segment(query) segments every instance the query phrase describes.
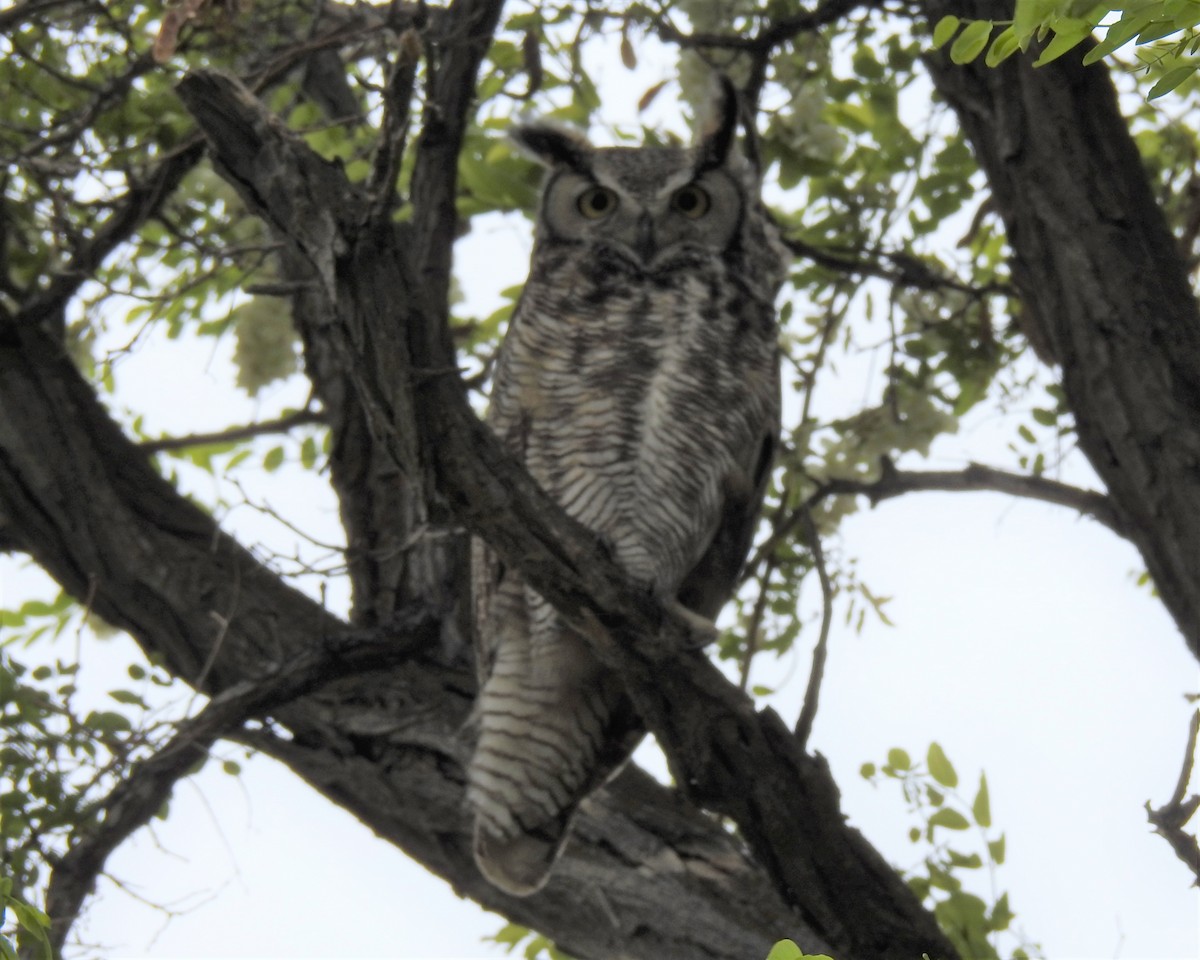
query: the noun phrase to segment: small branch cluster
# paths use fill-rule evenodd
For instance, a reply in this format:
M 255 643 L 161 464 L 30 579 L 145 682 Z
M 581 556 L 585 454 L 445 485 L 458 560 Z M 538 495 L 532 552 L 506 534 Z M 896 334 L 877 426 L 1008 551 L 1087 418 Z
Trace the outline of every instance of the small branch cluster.
M 1152 808 L 1149 802 L 1146 803 L 1147 816 L 1155 831 L 1168 842 L 1178 857 L 1192 873 L 1195 886 L 1200 886 L 1200 843 L 1195 835 L 1186 832 L 1185 827 L 1200 807 L 1200 794 L 1194 793 L 1188 796 L 1188 788 L 1191 781 L 1198 740 L 1200 736 L 1200 709 L 1191 718 L 1184 760 L 1174 793 L 1166 804 L 1158 808 Z
M 413 657 L 437 639 L 440 621 L 424 610 L 414 608 L 383 629 L 348 632 L 327 639 L 325 646 L 292 660 L 270 675 L 227 688 L 191 719 L 182 722 L 168 742 L 149 757 L 134 764 L 99 807 L 103 813 L 96 826 L 78 835 L 65 854 L 54 864 L 47 893 L 46 911 L 52 918 L 51 942 L 56 954 L 60 952 L 69 931 L 111 852 L 159 811 L 180 779 L 187 776 L 216 740 L 238 732 L 248 720 L 265 715 L 332 682 L 357 673 L 393 667 Z

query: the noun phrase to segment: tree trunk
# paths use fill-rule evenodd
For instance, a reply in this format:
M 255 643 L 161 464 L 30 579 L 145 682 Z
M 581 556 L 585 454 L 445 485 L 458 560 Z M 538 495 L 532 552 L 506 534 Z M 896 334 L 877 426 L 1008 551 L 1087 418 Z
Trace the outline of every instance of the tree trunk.
M 1034 54 L 1014 57 L 998 68 L 952 65 L 944 55 L 927 58 L 936 88 L 953 107 L 986 175 L 1013 252 L 1013 275 L 1029 322 L 1037 325 L 1062 369 L 1063 388 L 1076 421 L 1080 445 L 1102 481 L 1190 649 L 1200 659 L 1200 313 L 1179 248 L 1156 201 L 1104 64 L 1081 66 L 1082 47 L 1041 68 L 1031 66 Z M 1001 19 L 1011 15 L 1011 5 L 977 2 L 964 12 L 963 4 L 927 3 L 930 22 L 947 13 Z

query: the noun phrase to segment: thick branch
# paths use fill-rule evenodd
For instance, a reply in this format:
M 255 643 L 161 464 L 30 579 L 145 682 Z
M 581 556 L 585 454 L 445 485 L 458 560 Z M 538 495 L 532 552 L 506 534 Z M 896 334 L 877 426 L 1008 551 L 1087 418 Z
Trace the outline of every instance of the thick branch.
M 1064 391 L 1076 421 L 1080 446 L 1105 485 L 1130 540 L 1138 547 L 1163 599 L 1194 654 L 1200 659 L 1200 460 L 1200 313 L 1178 245 L 1156 200 L 1104 64 L 1081 66 L 1083 47 L 1039 69 L 1032 66 L 1033 53 L 1013 57 L 997 68 L 955 65 L 939 54 L 926 61 L 937 90 L 951 103 L 986 175 L 1013 250 L 1012 273 L 1029 321 L 1038 328 L 1062 367 Z M 923 6 L 930 22 L 945 14 L 1002 19 L 1011 15 L 1011 5 L 996 0 L 955 3 L 928 1 Z

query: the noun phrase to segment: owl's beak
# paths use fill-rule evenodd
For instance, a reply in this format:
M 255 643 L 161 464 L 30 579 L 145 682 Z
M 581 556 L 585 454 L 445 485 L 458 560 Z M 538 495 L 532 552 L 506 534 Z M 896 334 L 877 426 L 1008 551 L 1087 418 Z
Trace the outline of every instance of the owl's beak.
M 657 250 L 653 227 L 653 222 L 649 212 L 644 212 L 637 222 L 636 232 L 632 248 L 643 263 L 650 264 L 656 254 Z

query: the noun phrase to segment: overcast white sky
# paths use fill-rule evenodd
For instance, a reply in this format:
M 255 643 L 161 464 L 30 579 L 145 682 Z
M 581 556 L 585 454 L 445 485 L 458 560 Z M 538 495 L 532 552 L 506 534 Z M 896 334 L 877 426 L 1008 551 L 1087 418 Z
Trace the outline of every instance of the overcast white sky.
M 860 636 L 835 619 L 821 706 L 811 744 L 831 761 L 849 819 L 897 865 L 913 867 L 921 855 L 906 837 L 911 821 L 895 784 L 875 789 L 857 775 L 863 761 L 881 762 L 893 745 L 919 756 L 936 739 L 956 765 L 969 803 L 981 767 L 988 773 L 995 827 L 1008 835 L 1008 862 L 995 874 L 996 893 L 1007 890 L 1020 927 L 1055 960 L 1194 960 L 1200 956 L 1200 903 L 1183 866 L 1146 825 L 1144 802 L 1164 803 L 1176 784 L 1190 711 L 1183 694 L 1200 691 L 1200 671 L 1159 603 L 1133 581 L 1143 567 L 1136 551 L 1103 528 L 1060 508 L 985 494 L 923 494 L 903 498 L 851 517 L 833 549 L 858 560 L 858 575 L 875 593 L 890 596 L 891 629 L 870 618 Z M 213 764 L 177 789 L 170 818 L 117 851 L 109 867 L 129 889 L 105 883 L 81 932 L 109 957 L 479 958 L 503 955 L 480 941 L 505 923 L 480 911 L 269 760 L 253 759 L 235 779 Z M 305 400 L 299 377 L 255 403 L 230 390 L 228 345 L 198 347 L 156 339 L 123 369 L 121 402 L 146 412 L 146 430 L 180 433 L 244 421 Z M 527 229 L 501 222 L 479 231 L 462 244 L 464 286 L 479 307 L 526 274 L 529 245 Z M 248 481 L 247 489 L 320 539 L 338 540 L 333 501 L 319 480 L 295 471 Z M 1004 463 L 1013 428 L 980 412 L 935 446 L 932 467 L 962 466 L 967 459 Z M 785 717 L 795 718 L 804 691 L 808 648 L 758 668 L 754 681 L 783 688 L 771 701 Z M 86 646 L 83 670 L 97 694 L 128 683 L 124 667 L 136 657 L 125 637 Z M 297 546 L 295 534 L 243 507 L 225 519 L 227 529 L 286 554 Z M 632 123 L 637 96 L 665 70 L 643 53 L 641 71 L 612 97 L 607 120 Z M 0 606 L 45 593 L 34 574 L 0 558 Z M 870 395 L 867 366 L 848 363 L 824 401 L 835 407 Z M 169 922 L 137 896 L 185 910 Z M 1072 463 L 1063 479 L 1094 484 L 1084 464 Z M 612 54 L 604 76 L 626 76 Z M 991 900 L 986 873 L 978 891 Z

